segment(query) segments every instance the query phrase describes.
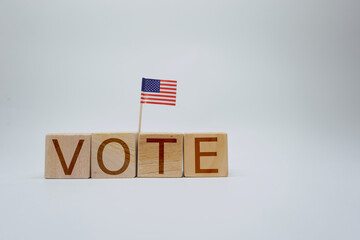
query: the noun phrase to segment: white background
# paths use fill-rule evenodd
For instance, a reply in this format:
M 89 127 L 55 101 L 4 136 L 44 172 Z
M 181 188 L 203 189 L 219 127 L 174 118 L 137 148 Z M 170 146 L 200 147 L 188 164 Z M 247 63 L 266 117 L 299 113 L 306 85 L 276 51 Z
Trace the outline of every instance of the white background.
M 360 1 L 225 1 L 105 1 L 0 0 L 0 239 L 307 239 L 360 239 L 360 234 L 360 69 Z M 200 132 L 227 132 L 229 137 L 229 178 L 178 179 L 48 180 L 43 179 L 45 133 L 137 131 L 141 77 L 179 80 L 177 107 L 145 105 L 143 113 L 143 131 Z

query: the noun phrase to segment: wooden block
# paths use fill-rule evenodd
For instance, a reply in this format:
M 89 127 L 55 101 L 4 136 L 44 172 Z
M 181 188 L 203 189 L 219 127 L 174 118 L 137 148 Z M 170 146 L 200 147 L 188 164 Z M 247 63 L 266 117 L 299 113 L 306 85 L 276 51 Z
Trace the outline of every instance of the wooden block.
M 224 177 L 228 176 L 228 156 L 227 133 L 186 133 L 184 136 L 184 177 Z
M 138 156 L 138 177 L 182 177 L 183 173 L 182 169 L 183 163 L 183 134 L 175 133 L 144 133 L 140 135 L 139 143 Z
M 132 178 L 136 176 L 136 155 L 137 137 L 137 133 L 133 133 L 98 133 L 92 134 L 91 166 L 91 178 Z
M 91 134 L 48 134 L 46 135 L 46 139 L 45 166 L 45 178 L 90 178 L 90 154 Z

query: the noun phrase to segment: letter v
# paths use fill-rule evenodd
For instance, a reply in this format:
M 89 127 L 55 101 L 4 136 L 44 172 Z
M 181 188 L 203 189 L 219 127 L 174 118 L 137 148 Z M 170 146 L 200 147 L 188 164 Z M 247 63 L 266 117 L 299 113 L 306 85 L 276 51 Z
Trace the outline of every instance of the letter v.
M 57 139 L 54 139 L 52 140 L 54 145 L 63 169 L 66 176 L 67 175 L 71 175 L 78 157 L 81 149 L 84 142 L 84 139 L 79 140 L 78 144 L 75 151 L 69 166 L 68 168 L 67 166 L 63 155 L 59 144 Z

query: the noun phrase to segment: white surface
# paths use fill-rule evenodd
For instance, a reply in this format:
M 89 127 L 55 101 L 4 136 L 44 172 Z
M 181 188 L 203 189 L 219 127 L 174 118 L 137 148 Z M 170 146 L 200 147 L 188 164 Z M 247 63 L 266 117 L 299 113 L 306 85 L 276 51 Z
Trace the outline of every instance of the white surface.
M 360 239 L 360 210 L 360 146 L 360 71 L 360 18 L 359 1 L 127 1 L 15 1 L 0 2 L 0 171 L 0 239 L 261 239 Z M 143 114 L 143 130 L 187 132 L 222 131 L 229 133 L 229 178 L 185 179 L 43 180 L 45 134 L 56 132 L 91 132 L 136 131 L 138 122 L 140 80 L 142 76 L 179 80 L 177 104 L 176 108 L 146 105 Z

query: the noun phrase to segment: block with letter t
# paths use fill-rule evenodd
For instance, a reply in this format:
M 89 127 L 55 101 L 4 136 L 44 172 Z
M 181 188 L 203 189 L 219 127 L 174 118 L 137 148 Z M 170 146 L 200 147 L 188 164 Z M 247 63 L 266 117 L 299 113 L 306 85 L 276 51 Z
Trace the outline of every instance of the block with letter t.
M 45 155 L 45 178 L 90 178 L 90 158 L 91 134 L 46 134 Z
M 142 133 L 139 138 L 138 159 L 138 177 L 182 177 L 183 173 L 183 134 L 179 133 Z
M 228 154 L 227 133 L 184 133 L 184 177 L 224 177 L 228 176 Z

